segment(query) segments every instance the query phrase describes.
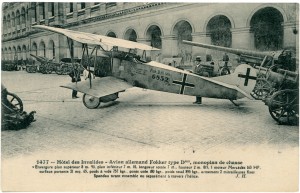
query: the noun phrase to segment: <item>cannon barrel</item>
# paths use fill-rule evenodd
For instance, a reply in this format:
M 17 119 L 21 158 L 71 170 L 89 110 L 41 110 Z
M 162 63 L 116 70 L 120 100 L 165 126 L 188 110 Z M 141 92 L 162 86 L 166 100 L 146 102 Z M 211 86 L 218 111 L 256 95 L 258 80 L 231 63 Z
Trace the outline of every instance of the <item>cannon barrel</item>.
M 30 55 L 38 61 L 42 63 L 45 62 L 49 61 L 48 60 L 48 59 L 44 57 L 38 56 L 31 54 Z
M 219 46 L 212 45 L 195 42 L 185 40 L 181 41 L 185 44 L 186 44 L 199 47 L 216 50 L 225 52 L 235 54 L 240 56 L 241 55 L 246 55 L 252 57 L 257 57 L 262 59 L 266 56 L 270 56 L 272 57 L 274 56 L 274 52 L 262 52 L 252 51 L 244 49 L 236 49 Z
M 270 71 L 272 70 L 267 71 L 267 75 L 266 75 L 268 80 L 277 84 L 282 84 L 280 83 L 285 82 L 291 85 L 298 85 L 299 83 L 299 73 L 295 72 L 287 71 L 289 70 L 278 69 L 277 72 Z

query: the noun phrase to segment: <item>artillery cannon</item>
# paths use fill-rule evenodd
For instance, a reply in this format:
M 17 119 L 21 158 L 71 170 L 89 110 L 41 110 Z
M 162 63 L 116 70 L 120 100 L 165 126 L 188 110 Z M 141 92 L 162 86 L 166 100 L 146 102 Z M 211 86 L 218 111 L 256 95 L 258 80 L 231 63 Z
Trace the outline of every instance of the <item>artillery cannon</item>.
M 299 121 L 299 75 L 298 73 L 280 69 L 278 69 L 277 72 L 272 72 L 274 71 L 269 70 L 266 75 L 266 79 L 274 83 L 274 87 L 273 91 L 268 94 L 266 98 L 262 99 L 269 108 L 269 112 L 273 119 L 277 121 L 279 124 L 298 125 Z
M 244 63 L 249 64 L 257 69 L 257 83 L 254 89 L 251 94 L 253 98 L 258 99 L 263 99 L 268 93 L 272 91 L 274 84 L 266 79 L 266 73 L 270 67 L 274 71 L 280 69 L 287 70 L 293 72 L 296 70 L 296 58 L 292 56 L 292 52 L 290 50 L 270 51 L 262 52 L 254 51 L 243 49 L 236 49 L 219 46 L 211 45 L 183 40 L 183 43 L 199 47 L 216 50 L 221 51 L 227 53 L 231 53 L 239 56 L 238 63 Z
M 290 50 L 268 51 L 262 52 L 254 51 L 243 49 L 236 49 L 225 47 L 206 44 L 195 42 L 194 42 L 183 40 L 182 42 L 185 44 L 210 49 L 221 51 L 223 52 L 235 54 L 239 56 L 239 62 L 249 64 L 254 66 L 259 65 L 263 67 L 269 67 L 275 65 L 279 68 L 282 69 L 291 71 L 295 71 L 296 69 L 296 62 L 295 58 L 292 57 L 292 53 Z
M 49 74 L 53 72 L 53 71 L 57 71 L 57 69 L 60 65 L 60 63 L 53 62 L 53 61 L 45 57 L 40 56 L 36 56 L 31 54 L 30 55 L 34 58 L 39 62 L 40 62 L 39 69 L 38 68 L 39 72 L 40 72 L 44 74 Z M 35 66 L 36 68 L 38 67 L 36 66 Z M 36 69 L 35 70 L 36 72 Z
M 284 50 L 269 52 L 260 52 L 242 49 L 236 49 L 194 42 L 183 40 L 183 43 L 199 47 L 217 50 L 238 55 L 239 57 L 239 62 L 243 62 L 251 65 L 257 69 L 257 82 L 255 87 L 251 94 L 256 99 L 262 99 L 268 107 L 270 115 L 280 124 L 287 124 L 291 125 L 298 124 L 299 120 L 299 73 L 296 72 L 296 58 L 292 56 L 292 51 L 288 50 Z
M 6 87 L 2 84 L 1 85 L 1 105 L 2 109 L 1 118 L 1 130 L 17 130 L 22 129 L 27 127 L 30 123 L 35 121 L 34 117 L 35 111 L 28 113 L 23 110 L 23 103 L 21 99 L 15 94 L 7 91 Z

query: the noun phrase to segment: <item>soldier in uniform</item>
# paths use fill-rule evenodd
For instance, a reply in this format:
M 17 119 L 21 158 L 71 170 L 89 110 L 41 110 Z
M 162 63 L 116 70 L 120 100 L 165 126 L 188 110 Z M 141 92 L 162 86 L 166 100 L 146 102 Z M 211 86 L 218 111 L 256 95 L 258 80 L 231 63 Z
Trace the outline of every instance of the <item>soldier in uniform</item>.
M 195 65 L 194 73 L 198 75 L 202 75 L 201 73 L 202 69 L 201 71 L 202 66 L 201 68 L 201 63 L 202 59 L 201 61 L 201 56 L 197 56 L 195 61 L 196 67 Z M 202 102 L 202 97 L 198 96 L 196 96 L 196 102 L 195 100 L 194 104 L 201 104 Z
M 74 64 L 74 68 L 69 74 L 69 76 L 73 79 L 70 81 L 74 82 L 78 82 L 81 81 L 80 73 L 78 68 L 79 64 L 77 63 Z M 80 98 L 77 96 L 77 92 L 76 90 L 72 90 L 72 97 L 73 99 Z

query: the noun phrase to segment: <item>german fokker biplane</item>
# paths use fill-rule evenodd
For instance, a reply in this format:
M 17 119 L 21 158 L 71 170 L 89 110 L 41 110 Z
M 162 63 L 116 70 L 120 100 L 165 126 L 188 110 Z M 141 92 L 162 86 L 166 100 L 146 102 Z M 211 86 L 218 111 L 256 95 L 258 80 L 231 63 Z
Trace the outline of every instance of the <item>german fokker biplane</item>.
M 34 28 L 58 33 L 66 36 L 70 47 L 71 40 L 82 43 L 83 55 L 86 54 L 88 61 L 88 68 L 96 66 L 96 59 L 92 60 L 93 57 L 104 57 L 109 58 L 108 63 L 102 66 L 100 70 L 103 77 L 74 83 L 70 83 L 62 87 L 76 90 L 79 92 L 84 93 L 83 98 L 83 102 L 86 107 L 91 109 L 96 108 L 100 105 L 100 102 L 108 102 L 118 99 L 118 93 L 132 87 L 138 87 L 153 90 L 185 95 L 206 97 L 210 98 L 227 99 L 231 101 L 246 97 L 252 99 L 250 93 L 253 89 L 256 83 L 256 70 L 248 65 L 239 65 L 232 74 L 211 78 L 203 77 L 187 71 L 153 61 L 147 61 L 146 53 L 153 50 L 159 50 L 150 46 L 143 44 L 126 40 L 99 35 L 40 25 L 35 25 Z M 136 50 L 140 50 L 141 57 L 136 54 Z

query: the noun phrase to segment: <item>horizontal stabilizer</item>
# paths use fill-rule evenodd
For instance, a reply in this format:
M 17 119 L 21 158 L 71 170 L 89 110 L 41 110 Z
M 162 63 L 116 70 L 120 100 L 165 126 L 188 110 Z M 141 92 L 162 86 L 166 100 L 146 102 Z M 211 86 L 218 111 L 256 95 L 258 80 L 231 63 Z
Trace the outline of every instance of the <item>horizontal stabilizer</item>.
M 64 86 L 60 86 L 62 87 L 75 90 L 79 92 L 83 93 L 99 98 L 105 96 L 122 91 L 123 91 L 134 86 L 122 80 L 113 77 L 95 78 L 97 79 L 92 79 L 92 86 L 90 89 L 90 80 L 83 81 L 75 83 L 71 83 Z

